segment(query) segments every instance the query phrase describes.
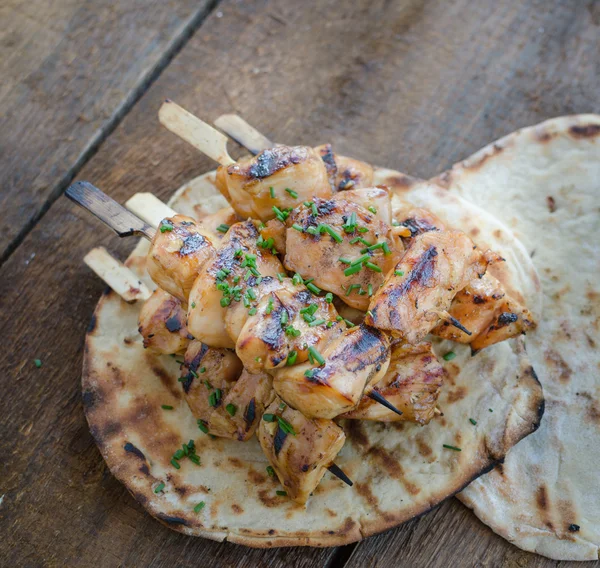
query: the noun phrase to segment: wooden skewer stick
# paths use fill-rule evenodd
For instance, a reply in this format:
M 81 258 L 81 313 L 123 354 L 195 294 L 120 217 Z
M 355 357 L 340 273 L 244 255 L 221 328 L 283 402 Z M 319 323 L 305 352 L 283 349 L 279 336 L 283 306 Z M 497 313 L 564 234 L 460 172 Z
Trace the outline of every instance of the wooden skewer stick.
M 253 154 L 257 154 L 266 149 L 274 147 L 274 143 L 239 116 L 235 114 L 223 114 L 214 121 L 215 126 L 222 130 L 229 136 L 241 145 L 248 149 Z
M 84 259 L 85 264 L 90 268 L 116 292 L 126 302 L 131 303 L 141 300 L 146 300 L 151 296 L 151 292 L 145 284 L 126 266 L 115 258 L 103 247 L 96 247 L 87 253 Z
M 368 397 L 389 409 L 399 415 L 402 415 L 403 413 L 393 405 L 384 397 L 378 392 L 372 389 L 367 395 Z
M 353 482 L 345 473 L 341 468 L 334 463 L 327 468 L 330 472 L 341 480 L 345 483 L 351 487 L 353 486 Z
M 127 209 L 151 226 L 156 227 L 160 224 L 163 219 L 175 216 L 177 213 L 154 195 L 148 192 L 134 194 L 130 199 L 126 201 L 125 206 Z
M 125 237 L 135 235 L 144 237 L 151 241 L 157 231 L 123 207 L 92 184 L 86 181 L 79 181 L 72 184 L 66 191 L 65 195 L 70 199 L 94 215 L 117 233 L 118 237 Z
M 459 321 L 446 311 L 442 310 L 434 311 L 440 318 L 448 322 L 452 325 L 465 333 L 469 336 L 471 336 L 472 332 L 465 328 Z
M 162 125 L 223 166 L 235 163 L 228 153 L 227 148 L 228 138 L 220 132 L 170 100 L 166 100 L 159 109 L 158 117 Z

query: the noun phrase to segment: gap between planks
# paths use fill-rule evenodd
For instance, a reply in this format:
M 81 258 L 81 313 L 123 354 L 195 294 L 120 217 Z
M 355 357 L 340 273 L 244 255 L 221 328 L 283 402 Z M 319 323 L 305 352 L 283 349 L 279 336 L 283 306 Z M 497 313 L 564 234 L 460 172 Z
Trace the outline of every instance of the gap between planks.
M 0 268 L 17 249 L 31 231 L 49 210 L 55 201 L 61 196 L 72 181 L 86 164 L 97 152 L 103 143 L 115 130 L 135 105 L 185 46 L 209 15 L 219 4 L 221 0 L 209 0 L 204 6 L 198 9 L 180 34 L 171 41 L 155 65 L 142 76 L 139 82 L 115 109 L 107 122 L 88 143 L 82 150 L 80 154 L 71 167 L 57 183 L 51 193 L 41 205 L 39 210 L 23 227 L 10 243 L 0 258 Z

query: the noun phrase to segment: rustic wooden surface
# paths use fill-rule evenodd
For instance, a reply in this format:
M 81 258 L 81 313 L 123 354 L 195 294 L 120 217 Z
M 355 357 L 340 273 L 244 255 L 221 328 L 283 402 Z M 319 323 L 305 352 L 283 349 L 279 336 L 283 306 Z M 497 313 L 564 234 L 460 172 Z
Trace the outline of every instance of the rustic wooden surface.
M 212 4 L 213 0 L 95 0 L 92 8 L 78 0 L 5 0 L 0 5 L 0 19 L 3 29 L 0 33 L 0 141 L 2 152 L 0 163 L 1 194 L 0 207 L 5 223 L 0 236 L 0 260 L 4 259 L 19 242 L 25 232 L 64 190 L 69 181 L 146 87 L 197 27 Z
M 114 113 L 172 38 L 168 35 L 184 28 L 184 6 L 170 24 L 149 7 L 121 15 L 131 21 L 147 21 L 149 38 L 127 37 L 135 49 L 118 48 L 109 65 L 84 42 L 68 50 L 74 66 L 92 65 L 101 77 L 69 82 L 69 100 L 61 102 L 59 82 L 40 50 L 31 72 L 41 86 L 33 102 L 46 110 L 44 126 L 34 135 L 29 106 L 11 107 L 11 132 L 0 131 L 11 146 L 0 157 L 3 193 L 0 214 L 4 234 L 28 233 L 3 265 L 0 283 L 0 327 L 2 331 L 0 433 L 0 557 L 6 566 L 188 566 L 351 567 L 526 566 L 532 568 L 569 566 L 520 551 L 495 535 L 454 499 L 420 519 L 356 545 L 334 549 L 293 549 L 261 551 L 180 536 L 151 519 L 107 470 L 89 434 L 80 403 L 81 353 L 85 331 L 103 284 L 80 262 L 87 250 L 102 243 L 123 259 L 134 243 L 119 241 L 64 198 L 57 199 L 32 229 L 29 225 L 39 206 L 62 185 L 58 182 L 86 161 L 78 177 L 92 181 L 121 202 L 137 191 L 152 191 L 164 199 L 184 181 L 211 168 L 213 164 L 157 125 L 156 113 L 162 99 L 170 97 L 209 121 L 224 112 L 237 111 L 275 140 L 311 144 L 330 140 L 343 152 L 423 177 L 432 175 L 486 143 L 521 126 L 562 114 L 598 111 L 597 39 L 600 27 L 600 2 L 481 0 L 424 0 L 333 2 L 259 1 L 223 0 L 89 160 L 85 151 L 101 130 L 104 113 Z M 66 3 L 64 21 L 57 12 L 52 16 L 57 39 L 42 39 L 59 47 L 76 8 Z M 80 113 L 96 108 L 95 125 L 81 124 L 74 141 L 66 140 Z M 12 20 L 17 33 L 36 35 L 26 17 Z M 27 88 L 28 75 L 22 70 L 10 92 Z M 27 40 L 3 40 L 2 45 L 27 50 Z M 116 99 L 104 98 L 107 81 L 122 93 Z M 78 13 L 90 30 L 100 15 Z M 32 166 L 17 163 L 16 155 L 28 156 Z M 103 40 L 109 52 L 115 38 L 109 34 Z

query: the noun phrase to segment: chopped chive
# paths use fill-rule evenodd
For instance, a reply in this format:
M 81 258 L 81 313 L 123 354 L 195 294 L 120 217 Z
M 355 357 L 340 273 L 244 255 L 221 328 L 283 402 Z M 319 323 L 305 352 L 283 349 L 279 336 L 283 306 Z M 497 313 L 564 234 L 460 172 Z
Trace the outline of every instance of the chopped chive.
M 284 282 L 283 281 L 285 274 L 281 273 L 277 273 L 277 277 L 280 282 Z
M 343 239 L 342 238 L 331 226 L 326 224 L 323 224 L 319 226 L 323 231 L 327 232 L 336 242 L 341 243 Z
M 191 306 L 192 309 L 196 307 L 196 303 L 194 301 L 193 303 L 192 301 Z
M 177 462 L 175 458 L 172 458 L 170 461 L 170 462 L 175 468 L 176 469 L 180 469 L 181 467 L 179 463 Z
M 493 412 L 493 409 L 489 408 L 489 410 L 488 408 L 489 412 Z
M 230 305 L 231 303 L 231 298 L 227 297 L 223 298 L 221 298 L 220 303 L 221 307 L 226 307 Z
M 161 405 L 161 408 L 165 410 L 173 410 L 174 407 L 169 405 Z
M 205 433 L 208 433 L 208 427 L 205 421 L 198 419 L 197 422 L 197 424 L 200 430 Z
M 328 292 L 324 297 L 326 302 L 328 303 L 332 303 L 333 301 L 333 294 L 330 292 Z
M 165 485 L 166 484 L 162 482 L 158 484 L 154 490 L 155 495 L 156 494 L 159 493 L 164 489 Z
M 276 491 L 276 493 L 278 496 L 287 496 L 287 492 L 285 491 L 280 490 Z
M 217 228 L 216 230 L 223 233 L 227 233 L 228 229 L 229 231 L 230 226 L 226 224 L 220 224 Z
M 449 352 L 442 356 L 445 361 L 450 361 L 454 359 L 456 356 L 456 355 L 453 351 L 449 351 Z
M 308 323 L 310 323 L 314 321 L 315 319 L 315 317 L 308 313 L 304 313 L 303 315 L 303 319 Z
M 326 320 L 322 319 L 317 319 L 309 323 L 309 327 L 314 327 L 325 324 L 326 322 Z
M 263 415 L 263 420 L 269 422 L 274 422 L 275 420 L 275 415 L 271 413 L 267 413 Z
M 456 451 L 462 451 L 461 448 L 456 447 L 451 445 L 443 444 L 443 447 L 447 449 L 450 449 Z
M 322 290 L 312 283 L 307 283 L 306 285 L 307 289 L 313 293 L 313 294 L 318 295 L 321 291 Z
M 312 356 L 317 363 L 321 366 L 325 365 L 325 360 L 321 354 L 312 346 L 308 347 L 308 351 Z
M 192 374 L 194 378 L 198 378 L 198 373 L 197 373 L 192 369 L 190 367 L 190 374 Z
M 344 257 L 341 257 L 337 260 L 345 264 L 350 264 L 352 263 L 351 259 L 348 259 Z
M 317 235 L 319 234 L 318 230 L 314 227 L 313 226 L 309 226 L 308 228 L 307 226 L 306 232 L 312 235 Z
M 200 465 L 200 457 L 195 454 L 190 454 L 188 457 L 194 464 L 199 465 Z
M 286 221 L 289 215 L 289 211 L 283 211 L 277 207 L 273 205 L 272 209 L 275 214 L 276 218 L 282 222 Z
M 280 315 L 280 322 L 283 327 L 288 321 L 289 317 L 287 310 L 283 309 Z
M 351 266 L 343 271 L 345 276 L 350 276 L 359 272 L 363 269 L 361 264 L 356 264 L 358 265 Z
M 171 221 L 170 221 L 166 219 L 162 221 L 161 220 L 160 231 L 161 233 L 170 232 L 174 229 L 174 226 Z
M 270 477 L 275 477 L 275 472 L 272 466 L 267 466 L 266 469 L 267 472 Z
M 237 408 L 234 404 L 230 403 L 231 404 L 227 404 L 225 408 L 226 410 L 232 417 L 235 416 L 237 409 Z
M 377 209 L 373 206 L 369 206 L 368 209 L 371 213 L 376 214 L 377 214 Z
M 252 308 L 248 310 L 248 314 L 251 316 L 255 315 L 257 313 L 257 309 L 256 307 L 252 307 Z
M 309 378 L 312 378 L 314 375 L 314 369 L 307 369 L 304 373 L 305 376 Z
M 274 306 L 272 297 L 269 297 L 268 304 L 265 310 L 266 315 L 270 315 L 272 311 Z
M 372 284 L 368 284 L 368 294 L 370 298 L 373 294 L 373 288 Z
M 34 359 L 34 364 L 36 368 L 41 368 L 42 366 L 42 361 L 39 359 Z
M 343 226 L 343 228 L 346 233 L 350 233 L 354 231 L 356 229 L 357 221 L 356 213 L 354 212 L 353 211 L 347 219 Z
M 276 418 L 278 422 L 279 426 L 284 432 L 288 434 L 292 434 L 294 436 L 296 435 L 295 431 L 290 423 L 285 420 L 285 419 L 278 415 L 277 414 Z
M 292 198 L 297 199 L 298 197 L 298 193 L 295 191 L 291 189 L 287 188 L 285 188 L 285 190 Z
M 369 232 L 369 229 L 366 227 L 359 227 L 358 230 L 360 233 L 365 233 Z
M 256 292 L 251 288 L 249 288 L 246 293 L 250 299 L 255 300 L 257 299 Z
M 344 321 L 349 329 L 355 326 L 356 324 L 346 319 L 344 319 Z
M 205 373 L 206 369 L 206 367 L 202 367 L 199 369 L 199 373 Z
M 387 243 L 388 242 L 383 242 L 383 246 L 382 247 L 383 251 L 386 256 L 391 254 L 391 251 Z
M 360 289 L 361 287 L 361 285 L 356 283 L 350 285 L 347 290 L 346 296 L 349 296 L 354 289 Z
M 474 425 L 477 425 L 477 421 L 472 418 L 469 418 L 470 423 Z
M 367 262 L 363 265 L 367 268 L 376 272 L 381 273 L 382 271 L 382 269 L 377 265 L 371 262 Z
M 355 244 L 360 242 L 360 243 L 366 245 L 364 246 L 370 247 L 371 245 L 370 243 L 361 237 L 355 237 L 349 241 L 351 245 L 352 244 Z
M 305 201 L 303 202 L 304 206 L 309 207 L 313 206 L 312 205 L 312 202 L 308 201 Z
M 353 266 L 358 265 L 356 264 L 361 264 L 370 259 L 370 255 L 368 254 L 363 254 L 363 255 L 352 261 L 350 265 Z
M 404 272 L 400 270 L 395 270 L 394 273 L 396 276 L 403 276 L 404 274 Z
M 300 232 L 302 232 L 304 231 L 301 225 L 294 223 L 292 226 L 292 228 Z
M 205 506 L 205 502 L 204 501 L 200 501 L 193 509 L 195 513 L 197 513 L 201 511 Z
M 294 350 L 288 354 L 286 365 L 291 366 L 295 364 L 297 357 L 297 352 Z
M 271 199 L 273 199 L 275 198 L 275 194 L 274 187 L 271 186 L 269 189 Z
M 303 283 L 303 279 L 301 275 L 297 273 L 295 273 L 292 279 L 293 284 L 297 286 Z
M 311 208 L 313 216 L 317 217 L 319 214 L 318 208 L 314 202 L 311 203 Z
M 286 335 L 293 336 L 291 337 L 296 337 L 300 336 L 301 333 L 300 330 L 295 329 L 293 326 L 287 326 L 285 330 Z

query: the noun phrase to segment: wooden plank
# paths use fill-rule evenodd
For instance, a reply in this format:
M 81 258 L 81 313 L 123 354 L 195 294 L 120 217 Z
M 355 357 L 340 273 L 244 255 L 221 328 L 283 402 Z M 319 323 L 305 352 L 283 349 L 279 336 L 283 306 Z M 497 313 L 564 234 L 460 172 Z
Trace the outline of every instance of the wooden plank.
M 496 137 L 553 115 L 593 110 L 600 87 L 594 68 L 595 8 L 562 0 L 540 3 L 515 3 L 508 0 L 466 1 L 358 1 L 341 9 L 333 0 L 316 0 L 311 4 L 282 0 L 276 3 L 224 1 L 100 149 L 80 174 L 122 202 L 136 192 L 153 191 L 163 200 L 180 184 L 214 165 L 157 124 L 156 114 L 163 98 L 171 98 L 207 120 L 235 110 L 276 141 L 313 144 L 331 140 L 341 151 L 420 176 L 432 175 Z M 7 336 L 0 359 L 0 490 L 3 527 L 0 554 L 8 565 L 247 566 L 342 566 L 346 548 L 337 556 L 330 550 L 257 551 L 179 536 L 148 517 L 106 469 L 87 429 L 78 398 L 83 334 L 102 286 L 80 260 L 92 246 L 103 245 L 123 258 L 134 244 L 119 240 L 65 199 L 59 199 L 6 263 L 0 285 L 0 327 Z M 446 566 L 484 558 L 487 566 L 515 565 L 522 552 L 493 535 L 461 506 L 452 502 L 420 520 L 360 544 L 351 560 L 352 568 L 368 562 L 378 566 L 434 566 L 435 554 L 445 554 Z M 430 532 L 452 544 L 441 550 Z M 411 563 L 403 562 L 401 554 L 410 544 Z M 422 527 L 422 539 L 413 544 L 415 526 Z M 37 357 L 44 363 L 38 370 L 32 361 Z
M 174 0 L 103 0 L 83 4 L 76 0 L 44 1 L 8 0 L 0 4 L 0 20 L 3 24 L 0 34 L 0 105 L 0 174 L 3 190 L 0 196 L 0 218 L 3 228 L 0 238 L 0 262 L 7 256 L 25 232 L 47 208 L 118 120 L 199 23 L 214 0 Z

